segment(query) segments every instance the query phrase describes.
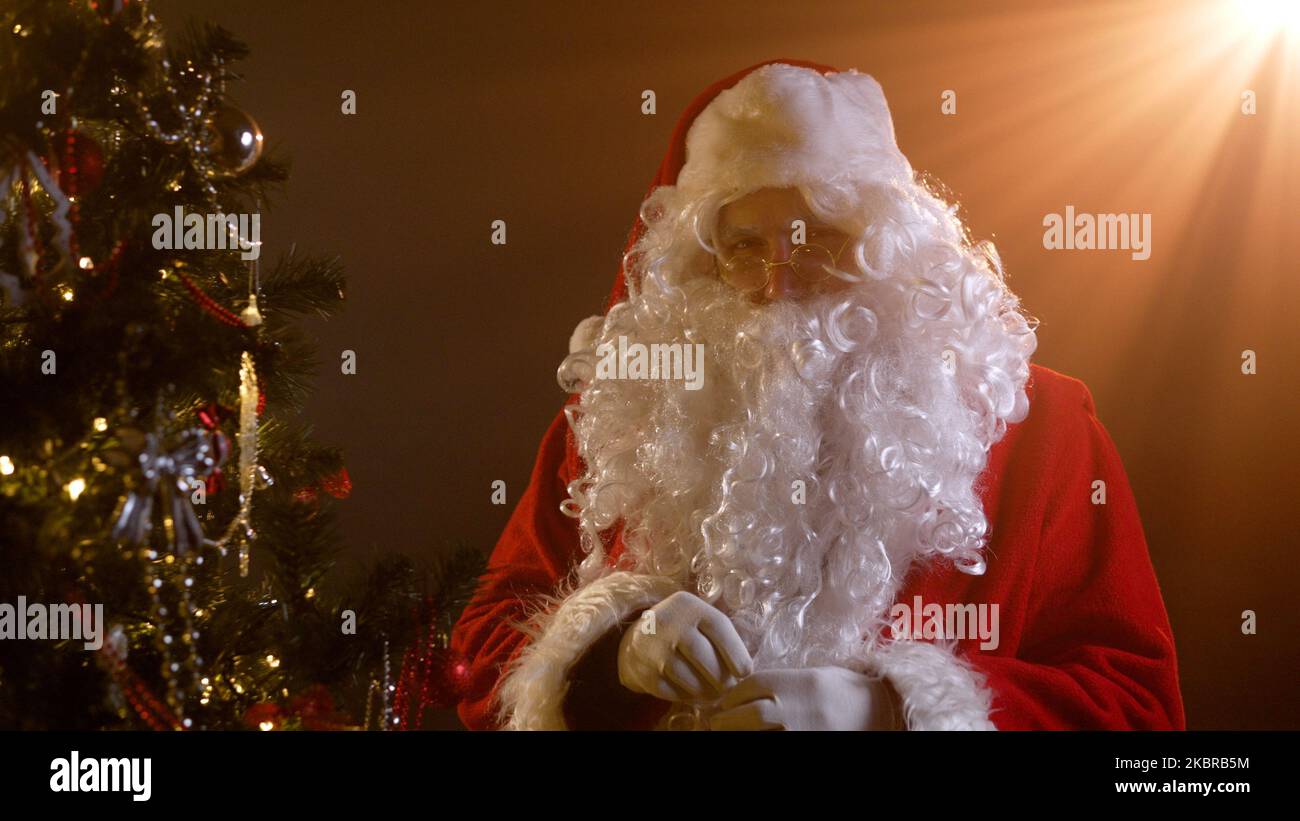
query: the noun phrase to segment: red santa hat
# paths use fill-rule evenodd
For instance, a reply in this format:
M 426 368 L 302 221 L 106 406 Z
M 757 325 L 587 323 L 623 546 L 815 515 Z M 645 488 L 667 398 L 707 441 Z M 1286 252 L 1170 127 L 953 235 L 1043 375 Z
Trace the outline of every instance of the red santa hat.
M 774 58 L 751 66 L 712 84 L 695 97 L 679 117 L 666 155 L 645 197 L 661 186 L 673 186 L 692 199 L 713 192 L 743 193 L 768 187 L 789 187 L 812 182 L 846 180 L 881 183 L 912 178 L 912 168 L 897 146 L 892 119 L 880 84 L 869 75 L 800 59 Z M 606 310 L 626 298 L 626 260 L 646 228 L 639 214 L 632 228 Z M 594 316 L 581 321 L 570 336 L 569 351 L 573 354 L 593 347 L 604 317 Z M 581 384 L 561 369 L 557 379 L 569 392 Z
M 804 60 L 781 58 L 756 63 L 709 86 L 692 100 L 677 121 L 666 155 L 646 197 L 660 186 L 673 185 L 691 195 L 724 189 L 745 192 L 767 187 L 787 187 L 809 182 L 842 178 L 878 182 L 910 177 L 911 168 L 896 144 L 892 120 L 880 85 L 871 75 Z M 626 298 L 625 265 L 620 268 L 607 308 Z M 625 259 L 646 228 L 638 215 L 625 248 Z
M 686 161 L 677 178 L 677 188 L 690 197 L 717 190 L 750 191 L 766 187 L 781 188 L 822 180 L 882 181 L 910 176 L 910 167 L 896 145 L 893 125 L 881 87 L 875 79 L 854 69 L 829 74 L 779 62 L 761 66 L 721 93 L 697 117 L 686 135 Z

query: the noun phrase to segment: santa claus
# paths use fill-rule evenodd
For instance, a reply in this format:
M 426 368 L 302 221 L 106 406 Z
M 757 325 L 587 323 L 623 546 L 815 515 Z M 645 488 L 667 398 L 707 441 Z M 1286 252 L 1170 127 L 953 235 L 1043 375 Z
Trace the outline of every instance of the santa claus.
M 1083 383 L 1029 362 L 1037 341 L 990 243 L 972 243 L 954 209 L 919 179 L 899 149 L 881 86 L 870 76 L 795 59 L 757 64 L 708 88 L 685 111 L 634 228 L 607 313 L 580 323 L 559 374 L 571 397 L 544 437 L 531 479 L 453 636 L 453 648 L 470 660 L 469 685 L 458 712 L 470 728 L 864 729 L 1183 728 L 1173 639 L 1122 464 Z M 701 374 L 681 379 L 668 356 L 654 375 L 599 367 L 610 351 L 639 343 L 702 351 Z M 897 618 L 914 604 L 931 615 L 977 608 L 993 617 L 995 639 L 953 629 L 954 619 Z

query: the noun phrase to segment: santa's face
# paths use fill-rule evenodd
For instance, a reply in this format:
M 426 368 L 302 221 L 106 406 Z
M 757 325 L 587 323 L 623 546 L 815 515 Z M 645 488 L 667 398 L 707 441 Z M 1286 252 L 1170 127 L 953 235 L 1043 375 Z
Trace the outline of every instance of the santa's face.
M 715 254 L 715 274 L 735 287 L 752 303 L 763 303 L 785 299 L 803 300 L 816 294 L 842 290 L 850 285 L 846 280 L 819 269 L 824 262 L 836 265 L 844 262 L 848 235 L 814 214 L 797 188 L 762 188 L 720 208 L 714 240 Z

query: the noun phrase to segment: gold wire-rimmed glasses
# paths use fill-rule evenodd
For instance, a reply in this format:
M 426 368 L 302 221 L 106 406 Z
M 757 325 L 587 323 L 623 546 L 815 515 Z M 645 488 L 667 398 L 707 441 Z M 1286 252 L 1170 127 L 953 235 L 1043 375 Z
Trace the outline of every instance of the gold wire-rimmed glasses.
M 715 266 L 720 277 L 731 286 L 742 292 L 751 293 L 763 290 L 769 284 L 774 267 L 789 264 L 798 278 L 809 284 L 818 284 L 829 278 L 849 241 L 847 236 L 838 250 L 832 253 L 828 247 L 813 243 L 800 244 L 791 253 L 789 259 L 783 262 L 773 263 L 763 257 L 744 254 L 734 256 L 724 261 L 715 259 Z

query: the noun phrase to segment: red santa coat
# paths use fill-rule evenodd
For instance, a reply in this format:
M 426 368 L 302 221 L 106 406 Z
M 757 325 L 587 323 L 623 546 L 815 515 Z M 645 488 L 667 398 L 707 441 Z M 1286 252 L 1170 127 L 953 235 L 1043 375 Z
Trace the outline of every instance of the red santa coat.
M 991 691 L 990 721 L 998 729 L 1185 729 L 1173 636 L 1149 556 L 1135 501 L 1114 443 L 1098 419 L 1090 392 L 1082 382 L 1034 364 L 1027 389 L 1031 411 L 992 448 L 980 495 L 991 525 L 985 575 L 964 575 L 945 562 L 909 575 L 896 601 L 910 605 L 919 597 L 925 604 L 997 603 L 999 616 L 999 646 L 982 651 L 978 637 L 958 642 L 958 653 L 978 672 L 971 684 Z M 560 513 L 566 485 L 579 469 L 566 419 L 561 412 L 544 436 L 532 477 L 490 560 L 489 573 L 452 633 L 452 647 L 469 659 L 468 687 L 457 711 L 469 729 L 498 728 L 496 696 L 503 668 L 531 639 L 511 624 L 527 619 L 528 597 L 554 593 L 581 556 L 576 521 Z M 610 693 L 616 682 L 611 669 L 608 681 L 586 691 L 583 699 L 621 699 L 628 727 L 651 727 L 668 703 Z M 614 666 L 609 637 L 619 631 L 605 628 L 578 649 L 565 669 L 555 669 L 563 691 L 571 667 L 595 661 Z M 1105 482 L 1105 504 L 1093 504 L 1096 481 Z M 621 625 L 635 618 L 640 608 L 632 605 L 621 614 Z M 611 553 L 617 557 L 622 545 L 616 537 Z M 899 686 L 906 706 L 911 692 Z
M 977 637 L 941 647 L 921 641 L 899 641 L 880 656 L 875 670 L 887 675 L 902 698 L 910 729 L 1184 729 L 1185 723 L 1172 633 L 1148 553 L 1135 502 L 1116 448 L 1097 416 L 1091 395 L 1082 381 L 1031 364 L 1029 414 L 993 447 L 979 488 L 990 525 L 986 574 L 970 577 L 944 562 L 908 573 L 895 599 L 901 603 L 998 605 L 999 643 L 983 650 Z M 468 728 L 648 728 L 662 725 L 670 703 L 622 689 L 616 677 L 617 639 L 639 613 L 679 589 L 668 579 L 616 572 L 579 590 L 570 589 L 571 572 L 582 557 L 576 520 L 561 513 L 567 484 L 583 472 L 565 416 L 561 411 L 543 438 L 530 481 L 489 561 L 488 571 L 452 633 L 452 649 L 468 660 L 467 686 L 457 711 Z M 691 102 L 678 124 L 667 156 L 652 186 L 672 184 L 684 161 L 684 137 L 692 121 L 714 96 L 766 61 L 716 83 Z M 623 551 L 617 531 L 608 551 L 611 562 Z M 626 296 L 620 271 L 610 304 Z M 638 219 L 627 243 L 630 250 L 644 227 Z M 782 60 L 826 72 L 836 69 L 804 61 Z M 1097 502 L 1098 481 L 1104 483 L 1104 503 Z

